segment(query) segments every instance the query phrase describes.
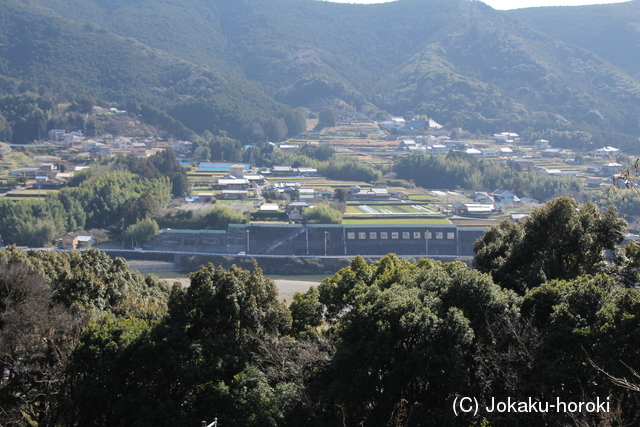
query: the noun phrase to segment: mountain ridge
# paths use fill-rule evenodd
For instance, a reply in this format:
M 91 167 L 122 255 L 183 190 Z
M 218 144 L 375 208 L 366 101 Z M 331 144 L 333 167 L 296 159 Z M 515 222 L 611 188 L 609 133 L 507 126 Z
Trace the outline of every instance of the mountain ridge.
M 506 129 L 547 129 L 640 133 L 640 85 L 634 65 L 626 65 L 615 56 L 604 57 L 597 47 L 574 44 L 571 39 L 547 30 L 540 17 L 555 13 L 565 17 L 572 8 L 537 8 L 513 11 L 497 11 L 481 2 L 466 0 L 406 0 L 367 6 L 303 0 L 172 0 L 107 1 L 103 0 L 30 0 L 34 4 L 53 10 L 60 15 L 134 40 L 227 78 L 253 82 L 267 97 L 279 102 L 295 107 L 303 106 L 317 110 L 335 100 L 343 101 L 370 115 L 381 109 L 393 114 L 415 113 L 428 115 L 443 123 L 460 123 L 470 130 L 490 133 Z M 615 17 L 626 11 L 636 11 L 640 23 L 640 0 L 626 3 L 578 8 L 585 19 L 597 20 L 594 14 L 603 10 Z M 579 21 L 566 18 L 570 29 L 579 27 Z M 633 13 L 627 13 L 628 23 L 636 22 Z

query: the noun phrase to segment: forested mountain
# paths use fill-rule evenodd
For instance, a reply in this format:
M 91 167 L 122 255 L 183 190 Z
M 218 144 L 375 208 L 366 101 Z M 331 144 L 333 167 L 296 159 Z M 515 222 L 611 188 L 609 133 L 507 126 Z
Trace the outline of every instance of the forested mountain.
M 240 129 L 248 122 L 266 122 L 265 108 L 275 109 L 271 116 L 282 117 L 284 109 L 273 100 L 295 107 L 304 106 L 316 110 L 328 104 L 347 104 L 368 117 L 383 117 L 377 112 L 426 114 L 437 121 L 487 133 L 508 129 L 519 131 L 525 128 L 566 130 L 611 131 L 639 135 L 640 85 L 634 41 L 638 36 L 633 24 L 640 2 L 575 8 L 536 8 L 507 12 L 495 10 L 481 2 L 465 0 L 405 0 L 373 5 L 359 5 L 303 0 L 115 0 L 31 0 L 29 4 L 41 6 L 77 23 L 55 20 L 44 10 L 10 0 L 3 0 L 4 8 L 20 15 L 21 20 L 47 17 L 46 22 L 58 22 L 65 39 L 46 28 L 24 33 L 1 30 L 10 46 L 15 38 L 32 38 L 34 44 L 59 42 L 69 54 L 80 41 L 98 40 L 106 44 L 103 50 L 97 41 L 84 46 L 78 57 L 97 64 L 100 55 L 122 49 L 126 59 L 136 52 L 138 63 L 116 68 L 115 79 L 77 79 L 105 98 L 124 93 L 129 97 L 149 99 L 197 132 L 226 130 L 238 137 L 247 138 Z M 56 54 L 32 49 L 24 60 L 32 64 L 59 64 L 46 74 L 63 73 L 66 79 L 72 77 Z M 47 83 L 2 51 L 4 74 L 38 80 L 40 85 Z M 207 100 L 183 108 L 186 99 Z M 127 93 L 128 81 L 136 89 Z
M 613 5 L 600 5 L 573 7 L 534 8 L 510 10 L 504 13 L 509 16 L 517 19 L 537 28 L 545 33 L 566 43 L 578 46 L 593 52 L 637 79 L 640 75 L 640 1 L 631 1 Z
M 116 102 L 124 106 L 127 101 L 134 101 L 159 108 L 163 111 L 170 111 L 191 129 L 201 133 L 206 130 L 216 133 L 223 130 L 239 135 L 243 128 L 251 128 L 252 123 L 261 123 L 273 116 L 282 117 L 290 108 L 276 102 L 253 84 L 238 76 L 222 73 L 146 46 L 132 38 L 124 38 L 88 22 L 81 23 L 62 18 L 47 9 L 13 1 L 1 1 L 0 28 L 0 98 L 4 95 L 2 112 L 9 121 L 17 103 L 5 97 L 28 91 L 38 93 L 47 100 L 74 100 L 81 96 L 89 96 L 105 102 Z M 143 108 L 142 115 L 148 118 L 158 114 Z M 189 133 L 171 129 L 179 137 L 187 137 Z

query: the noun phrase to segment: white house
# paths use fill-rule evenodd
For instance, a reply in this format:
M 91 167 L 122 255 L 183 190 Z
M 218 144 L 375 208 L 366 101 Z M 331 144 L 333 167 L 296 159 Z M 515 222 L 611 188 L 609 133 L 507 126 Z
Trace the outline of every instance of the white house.
M 217 182 L 218 188 L 223 189 L 247 189 L 249 185 L 249 181 L 245 178 L 219 178 Z
M 498 158 L 501 153 L 500 150 L 496 149 L 483 149 L 481 150 L 482 154 L 482 157 L 487 158 Z
M 183 154 L 188 153 L 192 151 L 193 143 L 189 141 L 184 141 L 181 140 L 177 141 L 173 141 L 172 144 L 172 149 L 175 153 L 179 154 Z
M 427 151 L 425 151 L 429 154 L 438 155 L 446 155 L 449 151 L 449 149 L 444 145 L 432 145 L 427 147 Z
M 487 216 L 494 212 L 495 212 L 495 206 L 492 204 L 466 203 L 457 202 L 452 205 L 452 210 L 455 215 L 474 216 Z
M 546 149 L 551 148 L 549 141 L 544 139 L 540 139 L 535 141 L 533 149 L 542 150 Z
M 595 150 L 595 155 L 598 157 L 602 157 L 615 158 L 620 152 L 620 150 L 616 148 L 609 146 L 601 148 Z
M 517 133 L 507 132 L 501 132 L 503 133 L 494 134 L 494 138 L 497 142 L 501 142 L 505 143 L 510 142 L 512 143 L 517 141 L 520 139 L 518 134 Z
M 491 197 L 492 196 L 496 202 L 501 203 L 514 204 L 520 202 L 520 199 L 513 193 L 507 190 L 502 189 L 498 189 L 491 193 Z
M 400 117 L 392 117 L 392 119 L 390 120 L 384 121 L 379 124 L 379 127 L 383 129 L 389 130 L 394 129 L 398 131 L 404 128 L 406 124 L 406 122 L 404 118 Z

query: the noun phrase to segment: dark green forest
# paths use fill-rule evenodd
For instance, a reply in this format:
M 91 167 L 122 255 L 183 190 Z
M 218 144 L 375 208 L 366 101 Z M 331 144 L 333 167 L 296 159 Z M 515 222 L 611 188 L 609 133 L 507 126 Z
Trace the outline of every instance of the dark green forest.
M 187 62 L 177 57 L 149 47 L 131 38 L 124 38 L 92 24 L 75 22 L 62 18 L 42 8 L 11 0 L 2 0 L 3 13 L 0 17 L 0 38 L 4 41 L 0 47 L 0 134 L 4 140 L 22 144 L 43 138 L 47 129 L 59 124 L 51 121 L 53 110 L 57 102 L 70 102 L 90 98 L 104 107 L 117 106 L 124 110 L 135 103 L 139 105 L 137 113 L 141 119 L 178 138 L 191 139 L 207 130 L 214 133 L 227 132 L 237 137 L 241 135 L 251 142 L 262 141 L 264 133 L 262 127 L 271 117 L 280 118 L 292 113 L 292 109 L 275 101 L 247 80 Z M 255 126 L 261 128 L 257 134 L 246 131 Z
M 291 114 L 292 108 L 304 107 L 316 112 L 329 105 L 347 105 L 337 116 L 343 119 L 384 117 L 388 114 L 424 114 L 442 123 L 486 134 L 507 130 L 524 131 L 590 132 L 596 146 L 615 144 L 636 148 L 640 127 L 640 89 L 637 58 L 633 50 L 640 13 L 636 2 L 571 9 L 571 17 L 562 7 L 502 12 L 475 1 L 407 0 L 364 6 L 307 0 L 171 1 L 156 0 L 106 2 L 95 0 L 33 0 L 29 2 L 2 0 L 0 63 L 0 95 L 14 96 L 30 92 L 57 102 L 72 101 L 81 96 L 91 96 L 101 105 L 117 105 L 124 109 L 131 100 L 145 107 L 164 130 L 185 138 L 208 131 L 217 136 L 227 135 L 249 144 L 296 134 L 297 129 L 275 130 L 273 123 Z M 31 141 L 38 133 L 24 134 L 8 109 L 2 111 L 0 134 L 7 138 L 7 126 L 14 129 L 13 142 Z M 38 122 L 38 112 L 19 115 L 20 120 Z
M 390 254 L 370 265 L 358 256 L 348 266 L 286 304 L 278 300 L 275 284 L 263 275 L 257 263 L 250 272 L 234 266 L 227 270 L 209 264 L 190 274 L 190 287 L 170 286 L 151 275 L 145 277 L 99 251 L 25 252 L 12 246 L 0 252 L 0 366 L 4 372 L 0 380 L 0 418 L 6 426 L 77 426 L 198 425 L 203 419 L 227 426 L 326 426 L 390 424 L 400 426 L 485 426 L 634 425 L 639 412 L 638 333 L 640 251 L 634 242 L 620 247 L 627 226 L 612 209 L 602 212 L 593 204 L 580 205 L 569 197 L 554 199 L 518 225 L 507 221 L 486 231 L 476 243 L 475 269 L 458 262 L 402 259 Z M 550 412 L 453 414 L 453 400 L 472 395 L 484 409 L 492 399 L 545 402 L 607 401 L 608 412 Z
M 436 155 L 414 154 L 404 157 L 395 162 L 393 169 L 398 178 L 413 181 L 416 185 L 426 188 L 456 188 L 468 190 L 473 190 L 507 188 L 521 196 L 532 197 L 541 201 L 545 201 L 562 194 L 579 194 L 584 188 L 584 181 L 578 178 L 558 177 L 545 176 L 525 170 L 518 164 L 511 162 L 504 164 L 498 161 L 489 159 L 477 159 L 465 153 L 452 151 L 447 156 Z
M 15 202 L 8 199 L 0 199 L 0 234 L 6 244 L 16 244 L 37 247 L 47 246 L 67 232 L 88 229 L 110 229 L 121 224 L 121 217 L 128 226 L 146 218 L 155 217 L 161 208 L 166 208 L 172 196 L 184 196 L 190 193 L 190 186 L 184 169 L 180 166 L 171 150 L 165 150 L 148 158 L 107 158 L 76 174 L 69 180 L 68 186 L 43 198 L 32 199 Z

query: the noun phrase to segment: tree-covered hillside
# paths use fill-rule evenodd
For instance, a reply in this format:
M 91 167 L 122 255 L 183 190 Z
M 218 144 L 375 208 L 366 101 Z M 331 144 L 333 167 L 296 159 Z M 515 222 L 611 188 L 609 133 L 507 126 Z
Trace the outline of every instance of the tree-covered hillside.
M 273 116 L 282 117 L 291 109 L 276 102 L 253 84 L 237 76 L 220 73 L 202 65 L 195 65 L 177 57 L 144 45 L 137 40 L 116 35 L 89 22 L 81 23 L 62 18 L 45 9 L 10 0 L 3 0 L 0 18 L 0 92 L 0 97 L 29 92 L 39 93 L 44 99 L 58 101 L 74 100 L 84 95 L 95 98 L 104 103 L 118 103 L 124 107 L 131 100 L 165 111 L 176 111 L 176 117 L 186 123 L 189 128 L 201 133 L 205 130 L 226 132 L 239 136 L 243 127 L 264 123 Z M 11 115 L 19 108 L 7 108 L 0 112 L 8 122 L 18 120 Z M 147 108 L 141 117 L 152 121 L 157 118 Z M 3 105 L 16 103 L 3 100 Z M 197 120 L 190 119 L 195 115 Z
M 616 4 L 573 7 L 553 7 L 518 9 L 504 12 L 505 14 L 520 21 L 533 26 L 547 34 L 569 44 L 589 50 L 613 64 L 636 78 L 640 75 L 640 2 L 636 0 Z
M 32 0 L 36 3 L 78 23 L 74 26 L 94 37 L 107 31 L 123 37 L 105 52 L 122 45 L 153 53 L 132 40 L 171 55 L 156 54 L 163 58 L 178 58 L 209 69 L 205 71 L 182 64 L 173 66 L 172 73 L 155 66 L 150 74 L 134 67 L 114 80 L 115 88 L 104 93 L 113 97 L 125 89 L 119 80 L 152 79 L 152 84 L 137 85 L 133 95 L 176 99 L 177 105 L 163 107 L 182 120 L 191 117 L 189 127 L 197 131 L 222 129 L 217 124 L 228 121 L 266 122 L 265 109 L 272 108 L 282 115 L 273 99 L 294 107 L 303 106 L 316 110 L 338 99 L 371 116 L 380 109 L 396 115 L 411 112 L 431 116 L 437 121 L 489 133 L 510 129 L 518 131 L 530 126 L 537 131 L 545 129 L 639 133 L 640 86 L 633 63 L 633 47 L 617 48 L 607 56 L 602 41 L 576 43 L 577 36 L 565 36 L 586 21 L 592 34 L 606 34 L 606 44 L 616 46 L 633 44 L 636 3 L 627 4 L 630 13 L 620 33 L 610 30 L 624 13 L 621 5 L 577 8 L 583 19 L 545 19 L 563 30 L 550 31 L 536 22 L 533 8 L 514 14 L 494 10 L 481 2 L 462 0 L 405 0 L 373 5 L 340 4 L 307 0 L 174 0 L 105 1 L 99 0 Z M 213 102 L 197 103 L 198 118 L 181 105 L 194 97 L 215 98 Z M 3 0 L 27 15 L 44 11 Z M 54 58 L 35 56 L 30 63 L 51 63 Z M 47 40 L 45 32 L 36 32 L 34 39 Z M 112 84 L 104 79 L 94 78 L 94 84 Z M 596 18 L 604 9 L 611 18 Z M 20 67 L 14 73 L 28 73 L 28 67 Z M 245 83 L 252 80 L 262 91 Z M 83 56 L 97 47 L 88 46 Z M 19 34 L 7 33 L 8 40 Z

